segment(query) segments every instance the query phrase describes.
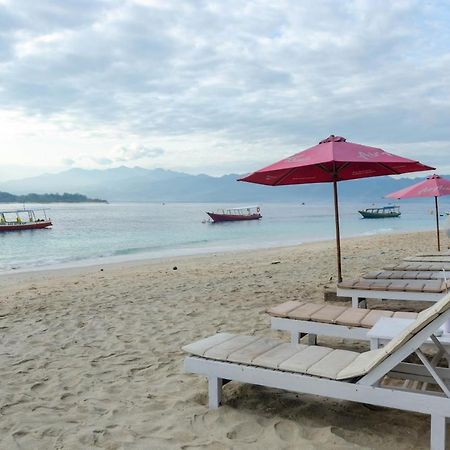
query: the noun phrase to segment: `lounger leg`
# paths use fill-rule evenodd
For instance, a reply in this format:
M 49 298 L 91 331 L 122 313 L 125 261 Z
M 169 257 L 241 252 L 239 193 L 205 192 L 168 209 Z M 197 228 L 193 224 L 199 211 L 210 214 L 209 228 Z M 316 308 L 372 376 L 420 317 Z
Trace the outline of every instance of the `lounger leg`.
M 431 441 L 430 450 L 445 450 L 446 430 L 446 417 L 437 415 L 431 415 Z
M 296 332 L 292 332 L 291 335 L 291 342 L 292 344 L 296 344 L 300 343 L 301 338 L 304 336 L 304 333 Z
M 359 308 L 359 307 L 363 308 L 367 308 L 367 299 L 358 297 L 359 296 L 352 296 L 352 307 L 355 308 Z
M 308 336 L 308 344 L 311 345 L 316 345 L 317 343 L 317 336 L 318 335 L 309 333 Z
M 370 341 L 370 350 L 375 350 L 379 348 L 380 347 L 380 343 L 378 338 L 371 338 Z
M 217 409 L 221 405 L 222 397 L 222 379 L 215 377 L 208 377 L 208 385 L 209 401 L 208 405 L 210 409 Z

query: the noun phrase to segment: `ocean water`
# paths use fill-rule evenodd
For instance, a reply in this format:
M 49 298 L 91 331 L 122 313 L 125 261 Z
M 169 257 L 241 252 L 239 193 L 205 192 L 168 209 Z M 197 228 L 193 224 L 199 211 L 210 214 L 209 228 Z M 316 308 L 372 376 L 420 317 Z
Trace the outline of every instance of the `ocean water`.
M 335 229 L 332 202 L 325 204 L 261 204 L 262 220 L 213 224 L 203 222 L 207 217 L 204 211 L 231 206 L 222 204 L 180 203 L 130 203 L 25 205 L 29 208 L 49 207 L 47 212 L 54 224 L 53 229 L 0 233 L 0 273 L 39 268 L 85 265 L 105 261 L 116 261 L 268 247 L 297 244 L 312 241 L 334 238 Z M 346 203 L 341 203 L 341 232 L 343 237 L 420 230 L 432 230 L 435 226 L 432 201 L 406 202 L 401 204 L 402 214 L 401 218 L 370 220 L 360 218 L 357 210 L 371 205 Z M 441 211 L 450 211 L 450 203 L 441 202 Z M 3 210 L 14 209 L 20 205 L 1 205 Z

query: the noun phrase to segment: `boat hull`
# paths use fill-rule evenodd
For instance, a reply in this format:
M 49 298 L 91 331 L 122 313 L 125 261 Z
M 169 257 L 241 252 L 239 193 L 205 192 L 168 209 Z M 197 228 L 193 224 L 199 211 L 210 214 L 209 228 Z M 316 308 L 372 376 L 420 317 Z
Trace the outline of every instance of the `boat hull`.
M 393 218 L 400 217 L 401 213 L 400 212 L 388 213 L 373 213 L 365 211 L 359 211 L 359 212 L 363 217 L 364 218 L 370 219 L 387 218 Z
M 0 224 L 0 232 L 20 231 L 24 230 L 28 230 L 48 228 L 48 227 L 52 226 L 52 222 L 50 221 L 44 221 L 40 222 L 34 222 L 18 223 L 14 223 Z
M 263 217 L 259 213 L 247 215 L 240 215 L 224 214 L 220 214 L 208 212 L 207 213 L 211 219 L 215 222 L 241 221 L 256 220 L 260 219 Z

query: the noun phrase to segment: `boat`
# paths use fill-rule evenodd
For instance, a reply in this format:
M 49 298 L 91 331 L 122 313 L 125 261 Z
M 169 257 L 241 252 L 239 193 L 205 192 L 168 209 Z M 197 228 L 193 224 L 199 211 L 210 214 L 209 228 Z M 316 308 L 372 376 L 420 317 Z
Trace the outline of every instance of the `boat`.
M 212 220 L 214 222 L 241 221 L 248 220 L 257 220 L 262 218 L 259 206 L 248 206 L 246 207 L 233 208 L 225 209 L 219 209 L 213 212 L 206 212 Z
M 399 217 L 401 214 L 400 210 L 400 206 L 383 206 L 385 207 L 371 208 L 367 208 L 358 212 L 365 218 L 375 219 L 378 218 L 388 218 Z
M 52 226 L 51 218 L 47 218 L 46 211 L 43 209 L 39 210 L 25 209 L 20 210 L 0 211 L 0 232 L 19 231 L 25 230 L 42 229 L 47 228 Z M 43 218 L 36 216 L 36 211 L 42 211 L 43 215 Z

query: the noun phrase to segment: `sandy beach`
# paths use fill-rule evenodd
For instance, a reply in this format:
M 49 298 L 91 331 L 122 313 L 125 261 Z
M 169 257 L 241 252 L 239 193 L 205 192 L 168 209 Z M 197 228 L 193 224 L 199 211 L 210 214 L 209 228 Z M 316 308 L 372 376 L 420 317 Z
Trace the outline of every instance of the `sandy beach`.
M 14 274 L 1 277 L 2 293 L 0 299 L 0 449 L 68 449 L 91 448 L 120 449 L 263 449 L 395 449 L 426 449 L 429 445 L 429 417 L 381 408 L 369 409 L 362 405 L 231 383 L 224 388 L 224 406 L 215 411 L 207 410 L 207 387 L 205 379 L 183 373 L 183 345 L 219 331 L 227 331 L 279 337 L 288 340 L 288 334 L 271 331 L 265 309 L 283 301 L 299 299 L 322 303 L 324 288 L 333 287 L 335 270 L 335 243 L 328 241 L 294 247 L 186 257 L 62 270 Z M 434 233 L 428 232 L 346 239 L 342 247 L 344 278 L 350 278 L 421 251 L 434 250 Z M 366 344 L 355 345 L 349 341 L 321 338 L 319 344 L 366 350 Z

